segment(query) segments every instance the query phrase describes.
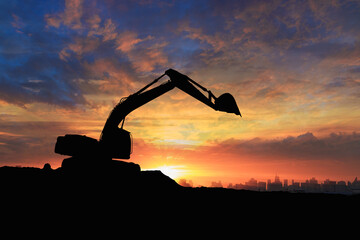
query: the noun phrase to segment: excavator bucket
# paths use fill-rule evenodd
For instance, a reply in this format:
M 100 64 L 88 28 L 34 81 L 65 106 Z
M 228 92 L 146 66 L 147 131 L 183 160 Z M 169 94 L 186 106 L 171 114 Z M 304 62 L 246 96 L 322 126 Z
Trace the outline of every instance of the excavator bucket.
M 229 113 L 233 113 L 237 115 L 241 115 L 240 111 L 233 96 L 229 93 L 224 93 L 215 100 L 215 108 L 219 111 L 223 111 Z

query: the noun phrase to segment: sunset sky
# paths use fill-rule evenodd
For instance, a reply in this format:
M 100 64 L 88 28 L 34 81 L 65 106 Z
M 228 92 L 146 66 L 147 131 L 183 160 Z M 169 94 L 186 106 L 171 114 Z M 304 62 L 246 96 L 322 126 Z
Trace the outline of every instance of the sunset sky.
M 209 185 L 211 181 L 221 181 L 225 184 L 243 182 L 253 177 L 259 180 L 273 179 L 276 173 L 280 178 L 302 180 L 311 178 L 352 181 L 360 172 L 360 1 L 277 1 L 183 0 L 179 1 L 51 0 L 1 0 L 0 5 L 0 165 L 16 165 L 41 167 L 48 161 L 54 169 L 59 167 L 65 156 L 54 154 L 54 147 L 57 136 L 71 133 L 82 134 L 98 139 L 110 111 L 121 98 L 135 92 L 171 68 L 187 75 L 213 92 L 217 96 L 228 91 L 234 96 L 243 117 L 214 110 L 179 90 L 175 89 L 133 112 L 127 117 L 124 128 L 133 134 L 133 152 L 130 161 L 140 164 L 142 169 L 161 169 L 175 179 L 184 178 L 198 184 Z

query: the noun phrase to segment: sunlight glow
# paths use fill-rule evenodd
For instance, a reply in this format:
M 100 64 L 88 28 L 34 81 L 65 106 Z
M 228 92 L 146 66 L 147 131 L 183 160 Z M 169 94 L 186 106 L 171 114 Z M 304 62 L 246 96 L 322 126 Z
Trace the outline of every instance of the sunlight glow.
M 154 170 L 159 170 L 164 174 L 175 180 L 176 180 L 184 176 L 187 171 L 186 171 L 184 166 L 181 165 L 173 166 L 164 165 L 153 169 Z

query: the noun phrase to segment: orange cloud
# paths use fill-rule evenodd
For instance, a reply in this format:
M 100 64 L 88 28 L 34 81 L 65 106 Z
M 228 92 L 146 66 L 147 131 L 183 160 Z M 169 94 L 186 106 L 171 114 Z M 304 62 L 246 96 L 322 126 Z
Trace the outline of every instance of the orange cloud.
M 180 33 L 180 35 L 183 31 L 189 33 L 185 36 L 188 38 L 198 40 L 201 42 L 205 42 L 211 45 L 216 53 L 217 52 L 221 50 L 222 50 L 222 48 L 226 47 L 226 43 L 224 40 L 224 36 L 219 33 L 217 33 L 214 35 L 210 35 L 204 34 L 201 28 L 198 28 L 190 27 L 188 22 L 183 22 L 176 31 Z
M 143 39 L 138 38 L 138 37 L 137 33 L 130 31 L 126 31 L 120 34 L 119 35 L 116 41 L 117 43 L 117 50 L 120 50 L 126 53 L 128 53 L 132 50 L 133 50 L 136 44 L 140 42 L 144 41 L 148 39 L 152 39 L 151 38 L 149 35 L 147 38 Z
M 81 19 L 83 14 L 82 0 L 65 0 L 65 7 L 64 12 L 53 14 L 46 14 L 45 16 L 45 20 L 47 24 L 47 26 L 51 26 L 57 28 L 62 24 L 63 24 L 73 29 L 81 29 L 82 27 Z
M 125 95 L 126 96 L 132 92 L 135 86 L 134 79 L 129 72 L 114 59 L 99 59 L 91 63 L 84 62 L 84 67 L 88 72 L 91 77 L 95 81 L 87 81 L 87 83 L 94 84 L 93 86 L 98 88 L 101 91 L 115 93 L 117 93 L 117 96 Z
M 107 19 L 105 22 L 103 27 L 100 27 L 101 18 L 96 15 L 94 15 L 98 17 L 94 17 L 89 19 L 90 27 L 91 30 L 87 33 L 89 37 L 94 36 L 102 36 L 104 42 L 116 39 L 118 36 L 116 25 L 113 23 L 111 19 Z
M 162 49 L 167 45 L 166 43 L 162 43 L 160 44 L 155 44 L 139 51 L 132 51 L 129 55 L 130 59 L 132 63 L 136 69 L 142 72 L 150 72 L 154 70 L 156 66 L 164 66 L 168 65 L 168 60 L 167 56 Z
M 168 61 L 166 56 L 162 49 L 168 44 L 165 43 L 153 43 L 149 46 L 143 45 L 138 47 L 138 44 L 144 42 L 148 41 L 153 40 L 153 36 L 148 36 L 145 38 L 138 38 L 137 33 L 130 31 L 126 31 L 118 35 L 116 42 L 118 44 L 116 49 L 126 53 L 135 69 L 141 72 L 152 72 L 157 65 L 165 65 Z
M 74 42 L 70 43 L 64 48 L 59 52 L 59 58 L 67 62 L 69 58 L 70 58 L 72 53 L 75 53 L 77 57 L 83 58 L 82 57 L 82 55 L 93 51 L 98 47 L 100 43 L 99 43 L 98 39 L 94 38 L 81 38 L 79 37 L 74 40 Z

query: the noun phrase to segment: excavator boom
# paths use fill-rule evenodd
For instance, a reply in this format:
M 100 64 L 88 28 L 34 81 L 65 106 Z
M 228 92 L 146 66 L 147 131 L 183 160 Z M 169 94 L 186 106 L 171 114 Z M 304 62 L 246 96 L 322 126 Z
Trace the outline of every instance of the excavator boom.
M 104 132 L 112 131 L 124 120 L 126 116 L 134 110 L 160 96 L 176 87 L 183 91 L 217 111 L 222 111 L 235 114 L 241 116 L 240 112 L 234 99 L 230 93 L 226 93 L 217 98 L 208 90 L 188 77 L 172 69 L 169 69 L 161 76 L 137 92 L 122 100 L 117 104 L 110 114 L 106 122 L 102 134 L 107 134 Z M 165 75 L 170 77 L 169 81 L 161 85 L 149 90 L 146 90 L 157 81 Z M 205 91 L 210 95 L 207 97 L 196 88 L 195 85 Z
M 215 110 L 229 113 L 233 113 L 241 116 L 235 100 L 231 94 L 227 93 L 223 94 L 217 98 L 207 89 L 188 77 L 172 69 L 168 69 L 165 73 L 137 92 L 121 100 L 114 108 L 111 112 L 105 124 L 97 147 L 93 140 L 85 136 L 73 135 L 59 136 L 55 148 L 55 152 L 61 154 L 75 156 L 73 155 L 82 156 L 97 155 L 106 156 L 109 158 L 117 158 L 126 159 L 130 158 L 131 151 L 131 133 L 123 129 L 125 118 L 129 113 L 160 96 L 176 87 L 180 89 Z M 171 80 L 149 90 L 146 90 L 166 74 Z M 208 96 L 205 95 L 197 89 L 199 88 L 203 91 L 207 92 Z M 91 151 L 85 150 L 90 145 L 87 143 L 91 143 Z M 122 127 L 118 127 L 122 121 Z

